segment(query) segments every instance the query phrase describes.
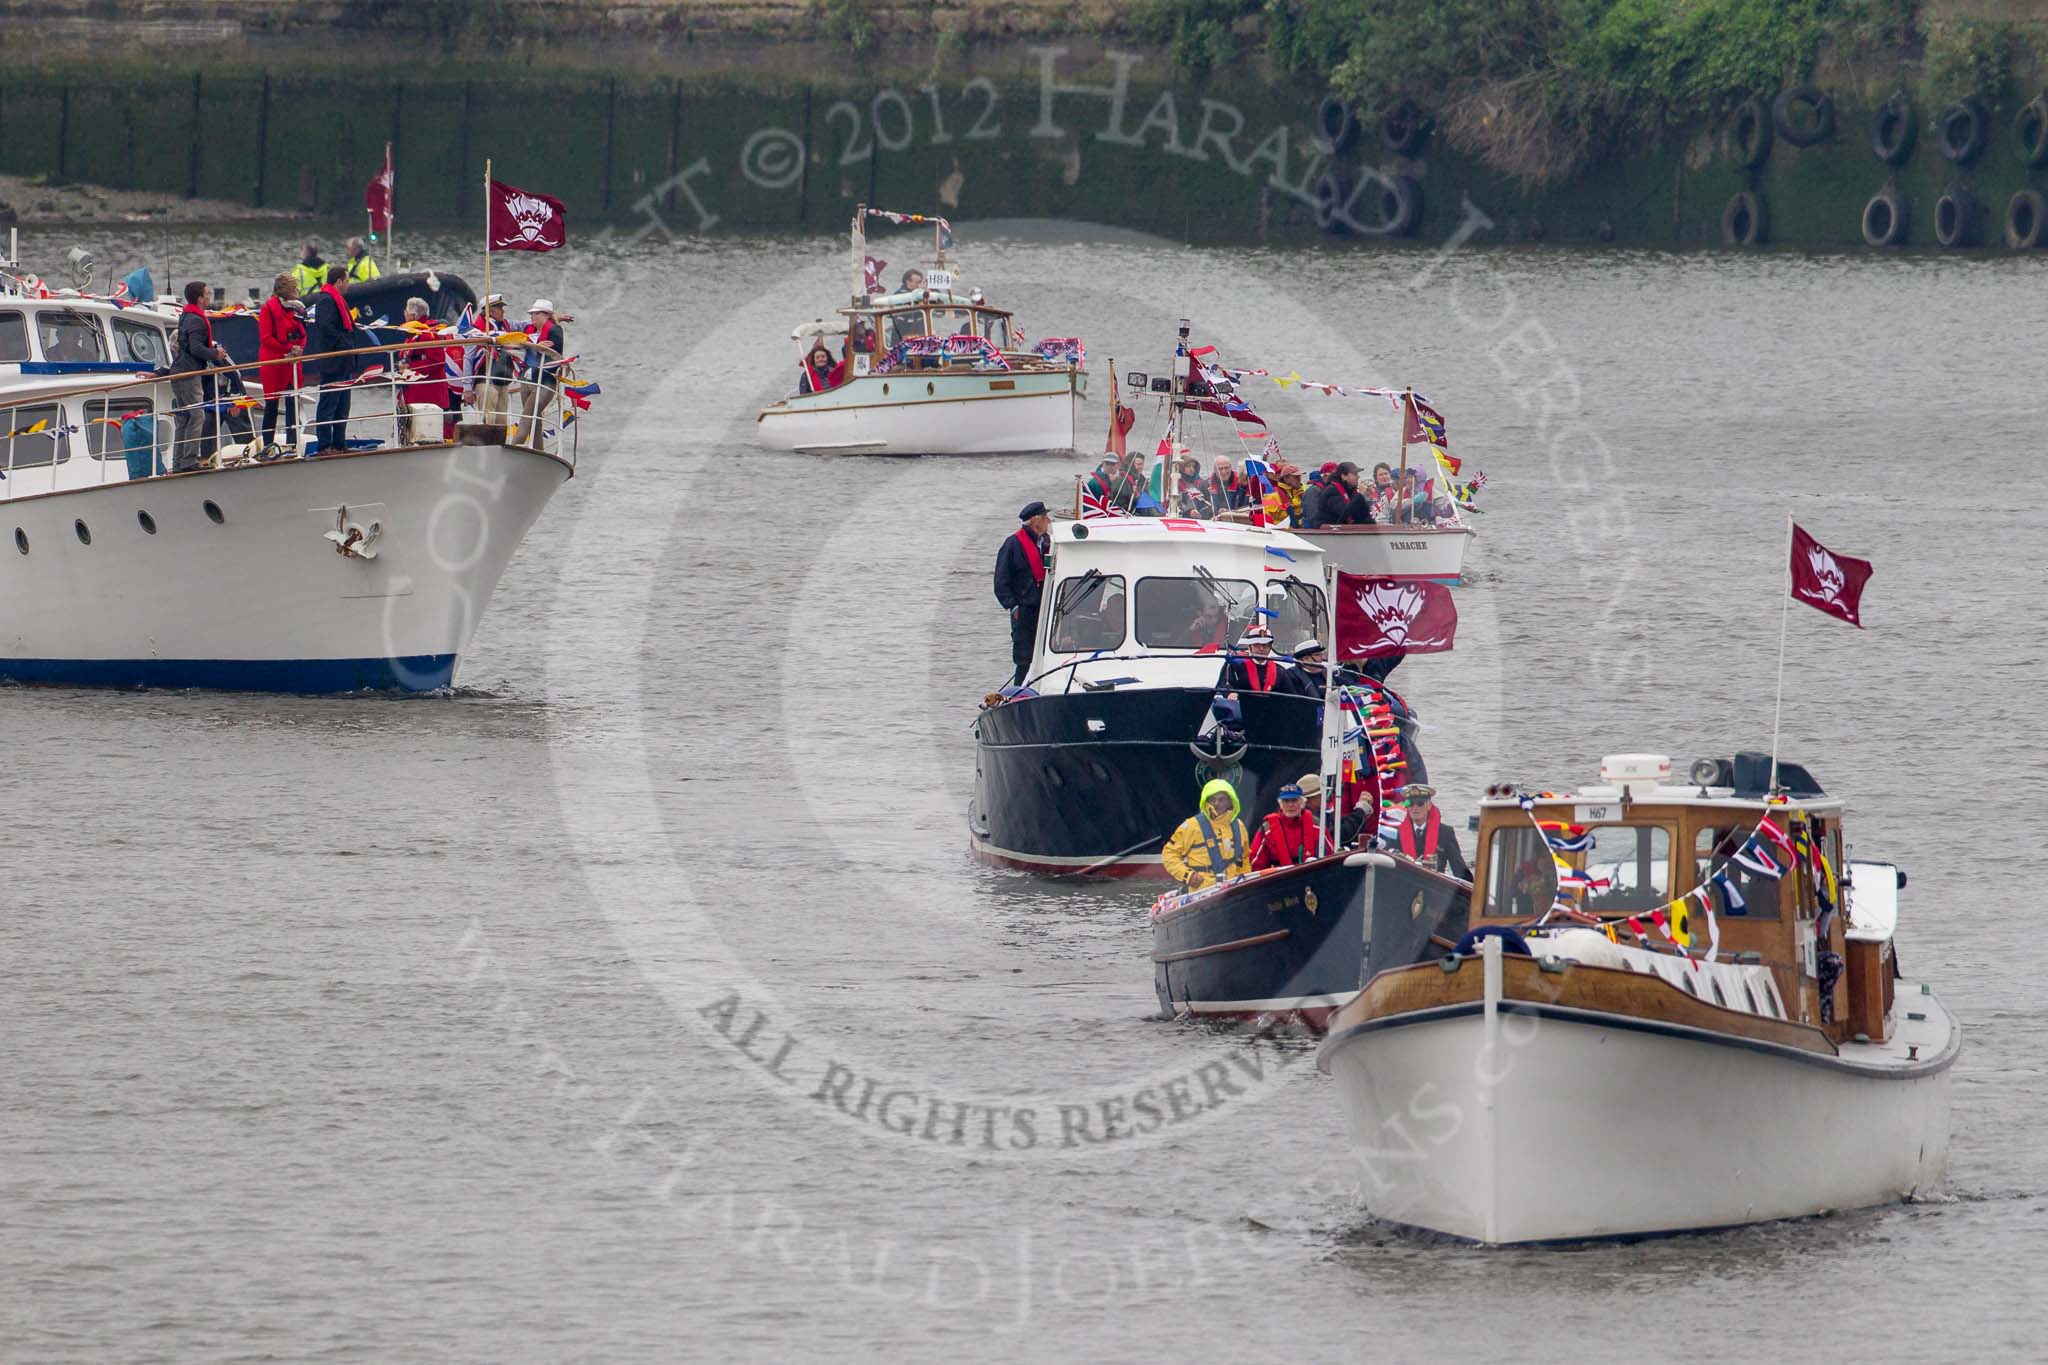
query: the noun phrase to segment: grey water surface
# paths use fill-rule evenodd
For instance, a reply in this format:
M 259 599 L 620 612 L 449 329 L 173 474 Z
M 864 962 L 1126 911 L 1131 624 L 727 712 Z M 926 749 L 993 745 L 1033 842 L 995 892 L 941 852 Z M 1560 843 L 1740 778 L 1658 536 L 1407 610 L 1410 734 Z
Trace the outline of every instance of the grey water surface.
M 838 461 L 757 450 L 751 415 L 794 380 L 789 329 L 844 293 L 844 247 L 824 239 L 616 241 L 494 265 L 493 289 L 554 298 L 602 398 L 581 431 L 582 463 L 512 563 L 450 697 L 319 699 L 0 688 L 11 817 L 0 837 L 0 1356 L 10 1359 L 1527 1359 L 2038 1358 L 2048 1254 L 2041 999 L 2043 536 L 2042 262 L 2024 257 L 1202 249 L 1083 227 L 962 224 L 963 270 L 1037 334 L 1085 337 L 1093 379 L 1083 449 L 1106 423 L 1106 362 L 1156 371 L 1180 315 L 1234 363 L 1346 384 L 1415 384 L 1447 415 L 1452 449 L 1489 474 L 1457 651 L 1403 667 L 1443 802 L 1461 822 L 1484 784 L 1589 782 L 1602 752 L 1720 753 L 1769 746 L 1787 510 L 1834 548 L 1876 560 L 1862 632 L 1801 609 L 1790 620 L 1782 748 L 1852 802 L 1855 851 L 1907 867 L 1899 951 L 1963 1022 L 1949 1182 L 1913 1205 L 1639 1244 L 1486 1252 L 1398 1234 L 1366 1218 L 1334 1091 L 1301 1041 L 1261 1047 L 1153 1018 L 1144 886 L 1050 882 L 979 867 L 966 851 L 976 702 L 1006 674 L 1007 635 L 987 570 L 1021 503 L 1070 500 L 1082 457 Z M 102 259 L 255 284 L 292 260 L 288 232 L 81 233 Z M 1398 435 L 1383 403 L 1251 388 L 1291 456 L 1388 458 Z M 1169 1118 L 1144 1137 L 1105 1138 L 1104 1115 L 1149 1089 Z M 481 283 L 467 242 L 421 237 L 411 252 Z M 1599 1164 L 1599 1143 L 1549 1159 Z

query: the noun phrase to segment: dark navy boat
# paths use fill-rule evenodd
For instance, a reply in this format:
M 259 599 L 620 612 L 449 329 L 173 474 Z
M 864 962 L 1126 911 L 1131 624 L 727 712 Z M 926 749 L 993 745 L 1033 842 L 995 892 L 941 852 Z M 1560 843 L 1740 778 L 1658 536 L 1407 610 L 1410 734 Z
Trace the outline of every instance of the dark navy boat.
M 1470 885 L 1396 855 L 1352 850 L 1292 867 L 1265 871 L 1190 896 L 1164 900 L 1154 911 L 1152 958 L 1161 1011 L 1177 1016 L 1303 1023 L 1316 1031 L 1377 972 L 1418 963 L 1448 951 L 1465 931 L 1470 913 Z
M 452 323 L 466 307 L 476 304 L 476 294 L 458 274 L 438 272 L 406 272 L 384 275 L 375 280 L 344 287 L 343 293 L 350 306 L 373 322 L 382 319 L 393 325 L 403 321 L 405 300 L 417 296 L 427 301 L 432 319 Z M 213 335 L 239 365 L 258 361 L 258 330 L 255 312 L 213 318 Z M 377 339 L 381 344 L 409 340 L 407 334 L 380 328 Z

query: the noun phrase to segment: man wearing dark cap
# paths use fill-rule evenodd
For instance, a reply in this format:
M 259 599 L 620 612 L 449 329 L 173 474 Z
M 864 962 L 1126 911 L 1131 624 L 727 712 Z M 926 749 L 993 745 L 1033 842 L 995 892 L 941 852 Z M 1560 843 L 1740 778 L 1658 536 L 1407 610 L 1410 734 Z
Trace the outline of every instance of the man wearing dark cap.
M 1004 542 L 997 555 L 994 574 L 994 593 L 999 603 L 1010 613 L 1014 673 L 1011 685 L 1022 684 L 1030 668 L 1050 553 L 1049 516 L 1045 503 L 1033 500 L 1020 511 L 1021 528 Z
M 1397 839 L 1387 839 L 1389 846 L 1422 865 L 1465 881 L 1471 881 L 1471 872 L 1463 857 L 1454 830 L 1442 822 L 1440 812 L 1433 804 L 1434 789 L 1422 783 L 1411 783 L 1402 788 L 1401 801 L 1405 808 L 1399 827 Z
M 1358 492 L 1359 468 L 1355 463 L 1347 461 L 1336 465 L 1334 471 L 1311 493 L 1309 510 L 1310 525 L 1315 527 L 1371 523 L 1372 517 L 1366 499 Z

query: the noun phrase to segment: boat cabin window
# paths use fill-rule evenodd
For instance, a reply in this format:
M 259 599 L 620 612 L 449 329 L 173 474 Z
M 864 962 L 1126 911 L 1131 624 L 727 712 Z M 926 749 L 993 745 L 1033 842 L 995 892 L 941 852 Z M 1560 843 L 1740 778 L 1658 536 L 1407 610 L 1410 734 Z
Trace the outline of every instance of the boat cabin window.
M 1780 918 L 1780 882 L 1749 870 L 1733 860 L 1734 853 L 1742 847 L 1756 826 L 1750 824 L 1704 827 L 1696 831 L 1694 880 L 1704 880 L 1717 867 L 1724 873 L 1743 903 L 1743 910 L 1735 911 L 1733 902 L 1717 891 L 1717 907 L 1720 913 L 1772 920 Z
M 857 315 L 850 320 L 850 345 L 856 353 L 873 353 L 876 349 L 876 319 L 871 315 Z
M 886 345 L 893 347 L 912 337 L 930 334 L 923 310 L 911 309 L 892 312 L 887 316 Z
M 1531 826 L 1517 824 L 1496 828 L 1488 855 L 1488 882 L 1485 914 L 1492 916 L 1530 917 L 1548 911 L 1556 899 L 1556 872 L 1551 852 L 1540 831 Z
M 44 310 L 36 318 L 38 336 L 44 361 L 53 362 L 102 362 L 109 359 L 105 338 L 97 319 L 88 314 L 69 311 Z
M 947 308 L 932 310 L 932 331 L 936 336 L 974 335 L 973 316 L 971 310 L 960 308 Z
M 58 463 L 69 455 L 57 430 L 64 424 L 61 409 L 55 404 L 10 408 L 0 419 L 9 423 L 11 431 L 3 442 L 4 469 L 12 470 Z M 42 430 L 31 433 L 29 429 L 39 425 Z
M 1278 611 L 1278 617 L 1267 619 L 1275 637 L 1277 652 L 1291 654 L 1293 648 L 1304 640 L 1320 635 L 1324 618 L 1324 599 L 1320 588 L 1304 582 L 1283 580 L 1280 584 L 1269 584 L 1267 606 Z M 1282 591 L 1272 591 L 1276 587 Z
M 1595 845 L 1583 855 L 1566 855 L 1569 861 L 1582 856 L 1584 869 L 1592 878 L 1609 882 L 1608 888 L 1588 890 L 1583 903 L 1587 910 L 1599 913 L 1642 912 L 1660 908 L 1669 902 L 1672 829 L 1661 825 L 1607 825 L 1590 827 Z
M 84 437 L 87 450 L 94 458 L 119 460 L 125 458 L 124 430 L 120 423 L 110 420 L 135 416 L 154 424 L 154 444 L 159 451 L 167 453 L 169 433 L 165 424 L 155 424 L 153 402 L 144 396 L 123 398 L 88 400 L 84 406 L 85 426 Z
M 982 311 L 978 316 L 980 334 L 999 349 L 1008 350 L 1010 346 L 1010 326 L 1008 318 L 1000 314 Z
M 168 366 L 169 352 L 165 334 L 158 328 L 116 318 L 112 323 L 118 352 L 117 360 L 138 362 L 152 366 Z
M 1134 597 L 1137 643 L 1148 648 L 1193 649 L 1234 644 L 1253 617 L 1259 600 L 1254 586 L 1247 581 L 1172 577 L 1148 577 L 1139 579 Z
M 19 312 L 0 312 L 0 363 L 19 363 L 31 360 L 25 316 Z
M 1095 573 L 1067 579 L 1060 583 L 1048 636 L 1048 650 L 1059 654 L 1088 653 L 1119 649 L 1126 637 L 1126 592 L 1124 576 Z

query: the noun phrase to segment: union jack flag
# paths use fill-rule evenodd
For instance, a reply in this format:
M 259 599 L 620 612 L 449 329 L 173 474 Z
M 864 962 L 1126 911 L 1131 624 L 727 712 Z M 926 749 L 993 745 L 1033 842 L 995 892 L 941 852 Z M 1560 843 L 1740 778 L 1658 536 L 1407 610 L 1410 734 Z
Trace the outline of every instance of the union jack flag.
M 1119 515 L 1117 509 L 1094 490 L 1084 489 L 1081 495 L 1082 518 L 1086 519 Z

